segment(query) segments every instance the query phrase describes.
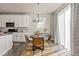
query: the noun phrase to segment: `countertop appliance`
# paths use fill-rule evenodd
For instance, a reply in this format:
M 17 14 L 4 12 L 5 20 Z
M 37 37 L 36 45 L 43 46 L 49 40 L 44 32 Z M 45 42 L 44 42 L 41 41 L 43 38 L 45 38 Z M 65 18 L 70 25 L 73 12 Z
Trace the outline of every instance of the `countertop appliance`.
M 13 22 L 6 22 L 6 27 L 15 27 L 15 23 Z

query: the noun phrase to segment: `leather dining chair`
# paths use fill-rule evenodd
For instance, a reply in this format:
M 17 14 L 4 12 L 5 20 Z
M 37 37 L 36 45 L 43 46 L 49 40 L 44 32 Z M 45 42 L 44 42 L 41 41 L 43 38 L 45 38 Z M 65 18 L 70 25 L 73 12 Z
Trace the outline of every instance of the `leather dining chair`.
M 27 43 L 27 45 L 30 41 L 27 35 L 25 35 L 25 38 Z
M 36 49 L 39 49 L 43 51 L 44 49 L 44 38 L 42 37 L 33 37 L 32 43 L 33 43 L 32 49 L 33 51 L 33 56 L 34 54 L 34 53 Z
M 48 40 L 49 45 L 51 41 L 51 35 L 49 35 Z

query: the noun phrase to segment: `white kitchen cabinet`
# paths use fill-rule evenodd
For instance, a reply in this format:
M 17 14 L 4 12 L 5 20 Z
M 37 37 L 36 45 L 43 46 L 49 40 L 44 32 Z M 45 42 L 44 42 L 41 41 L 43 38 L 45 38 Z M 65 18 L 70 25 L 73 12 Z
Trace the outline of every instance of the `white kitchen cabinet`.
M 0 15 L 0 27 L 2 27 L 2 20 Z
M 15 41 L 16 41 L 17 37 L 16 38 L 16 34 L 15 32 L 12 36 L 12 40 Z
M 12 34 L 8 35 L 6 35 L 0 36 L 0 56 L 5 54 L 6 52 L 12 48 L 13 43 L 12 38 Z
M 20 42 L 26 42 L 25 38 L 23 33 L 17 33 L 17 37 L 16 35 L 17 39 L 17 41 Z
M 6 27 L 6 22 L 14 22 L 15 23 L 15 27 L 29 27 L 29 16 L 27 15 L 0 15 L 0 27 Z
M 26 15 L 19 15 L 18 20 L 18 27 L 29 27 L 29 17 Z
M 0 20 L 1 24 L 0 28 L 1 27 L 6 27 L 6 22 L 14 22 L 14 21 L 11 15 L 0 15 L 1 22 Z
M 19 18 L 18 15 L 14 15 L 13 18 L 14 16 L 15 27 L 19 27 L 19 20 L 18 22 Z
M 18 21 L 18 16 L 16 15 L 6 15 L 7 19 L 6 17 L 6 22 L 14 22 L 15 23 L 15 27 L 18 27 L 18 23 L 17 19 Z
M 26 42 L 25 35 L 25 33 L 14 33 L 13 36 L 13 41 L 16 42 Z
M 28 15 L 24 17 L 24 27 L 29 27 L 30 21 L 29 20 L 29 16 Z
M 14 18 L 15 20 L 14 15 L 6 15 L 6 22 L 14 22 L 15 21 Z
M 1 21 L 1 27 L 6 27 L 6 24 L 5 26 L 6 22 L 6 16 L 4 15 L 0 15 Z
M 28 22 L 29 18 L 28 19 L 27 15 L 15 15 L 14 17 L 15 23 L 15 27 L 29 27 L 29 20 Z
M 19 15 L 18 18 L 18 27 L 24 27 L 24 16 L 23 15 Z

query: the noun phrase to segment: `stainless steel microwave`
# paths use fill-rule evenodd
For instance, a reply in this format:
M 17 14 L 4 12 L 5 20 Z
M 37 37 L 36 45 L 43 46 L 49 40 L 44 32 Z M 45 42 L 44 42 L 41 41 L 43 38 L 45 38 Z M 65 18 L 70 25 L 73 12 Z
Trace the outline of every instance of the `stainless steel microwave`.
M 6 22 L 6 27 L 15 27 L 15 23 L 13 22 Z

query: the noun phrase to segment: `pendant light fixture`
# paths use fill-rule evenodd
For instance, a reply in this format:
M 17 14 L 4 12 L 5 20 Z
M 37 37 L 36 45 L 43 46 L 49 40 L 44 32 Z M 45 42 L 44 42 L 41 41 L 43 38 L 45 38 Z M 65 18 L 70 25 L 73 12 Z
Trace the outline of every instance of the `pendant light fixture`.
M 33 20 L 34 23 L 38 23 L 40 20 L 39 14 L 38 12 L 36 16 Z M 37 3 L 38 9 L 39 11 L 39 3 Z

